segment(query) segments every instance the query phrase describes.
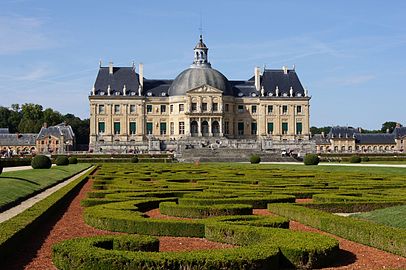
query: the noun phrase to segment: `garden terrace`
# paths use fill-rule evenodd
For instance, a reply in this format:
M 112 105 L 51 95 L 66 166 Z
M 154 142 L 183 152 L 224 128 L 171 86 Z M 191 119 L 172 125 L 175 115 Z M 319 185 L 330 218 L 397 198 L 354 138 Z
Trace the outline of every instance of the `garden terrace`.
M 61 269 L 85 268 L 96 269 L 132 265 L 128 269 L 143 267 L 147 269 L 176 269 L 183 267 L 194 269 L 224 268 L 231 269 L 277 269 L 282 266 L 305 268 L 328 266 L 338 255 L 337 240 L 316 234 L 295 232 L 288 229 L 288 219 L 298 220 L 306 224 L 307 220 L 289 208 L 296 206 L 315 220 L 310 225 L 350 239 L 404 256 L 401 251 L 404 247 L 405 241 L 401 232 L 392 245 L 381 244 L 399 231 L 387 225 L 376 225 L 368 221 L 347 217 L 339 217 L 330 213 L 338 209 L 342 212 L 351 212 L 355 209 L 370 210 L 405 204 L 406 186 L 404 179 L 406 173 L 401 169 L 374 168 L 312 167 L 276 165 L 226 164 L 123 164 L 103 164 L 94 178 L 94 189 L 82 203 L 86 207 L 84 215 L 86 223 L 99 229 L 130 234 L 126 236 L 110 236 L 106 238 L 84 238 L 61 243 L 54 247 L 54 263 Z M 138 235 L 185 237 L 197 237 L 216 242 L 231 244 L 234 248 L 219 250 L 169 253 L 138 247 L 140 239 Z M 335 221 L 339 224 L 356 224 L 358 238 L 330 228 Z M 253 208 L 267 210 L 285 217 L 251 215 Z M 378 228 L 376 235 L 378 241 L 364 241 L 365 235 Z M 153 209 L 168 217 L 164 219 L 149 215 Z M 308 200 L 302 207 L 294 203 L 300 197 Z M 331 224 L 326 227 L 318 226 L 317 214 L 324 218 L 321 224 Z M 126 242 L 125 248 L 121 246 L 120 241 Z

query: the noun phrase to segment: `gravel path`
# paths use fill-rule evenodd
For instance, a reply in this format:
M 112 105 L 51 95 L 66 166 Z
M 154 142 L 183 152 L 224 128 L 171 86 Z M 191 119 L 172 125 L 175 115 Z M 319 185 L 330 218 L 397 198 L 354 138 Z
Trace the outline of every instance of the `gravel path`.
M 80 173 L 75 175 L 68 179 L 50 188 L 49 188 L 42 192 L 22 202 L 18 205 L 5 211 L 0 213 L 0 223 L 10 219 L 15 216 L 21 213 L 31 207 L 35 204 L 44 199 L 56 191 L 67 185 L 73 181 L 74 181 L 85 174 L 90 171 L 93 167 L 90 167 L 90 168 Z

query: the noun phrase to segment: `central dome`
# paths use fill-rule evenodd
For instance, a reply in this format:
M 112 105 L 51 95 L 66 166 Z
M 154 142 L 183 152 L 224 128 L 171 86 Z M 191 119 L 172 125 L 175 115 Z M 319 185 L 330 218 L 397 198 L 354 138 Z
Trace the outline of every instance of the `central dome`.
M 186 95 L 187 91 L 204 85 L 208 85 L 222 91 L 224 95 L 232 95 L 231 87 L 227 79 L 223 74 L 216 70 L 209 67 L 192 67 L 185 70 L 177 76 L 171 85 L 169 89 L 169 96 Z

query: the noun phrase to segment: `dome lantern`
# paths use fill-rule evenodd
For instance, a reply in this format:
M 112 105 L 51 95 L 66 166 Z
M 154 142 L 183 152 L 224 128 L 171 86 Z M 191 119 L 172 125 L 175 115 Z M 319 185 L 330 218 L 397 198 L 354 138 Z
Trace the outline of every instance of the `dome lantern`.
M 198 43 L 196 45 L 194 49 L 194 59 L 192 67 L 211 67 L 210 63 L 208 61 L 208 49 L 206 45 L 204 44 L 202 35 L 200 35 L 200 39 Z

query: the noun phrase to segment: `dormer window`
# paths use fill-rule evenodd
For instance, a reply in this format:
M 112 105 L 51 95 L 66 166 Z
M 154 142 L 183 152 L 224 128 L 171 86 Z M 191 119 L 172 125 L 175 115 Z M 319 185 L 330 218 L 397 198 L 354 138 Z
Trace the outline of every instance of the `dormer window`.
M 150 92 L 147 92 L 147 96 L 150 96 L 148 97 L 152 96 L 152 92 L 148 91 Z
M 258 95 L 255 93 L 251 93 L 252 98 L 253 97 L 256 97 Z
M 117 90 L 114 94 L 114 95 L 119 96 L 120 94 L 119 90 L 118 92 Z
M 274 93 L 270 92 L 268 94 L 269 97 L 273 96 L 273 94 Z
M 103 95 L 104 97 L 105 93 L 104 91 L 100 91 L 99 93 L 102 97 Z
M 283 93 L 283 97 L 287 97 L 289 95 L 287 93 Z
M 163 92 L 162 91 L 161 96 L 165 97 L 167 95 L 165 94 L 167 93 Z
M 135 96 L 136 94 L 136 92 L 131 92 L 130 94 L 131 96 Z
M 240 92 L 239 94 L 238 92 L 238 97 L 242 97 L 243 95 L 244 94 Z

